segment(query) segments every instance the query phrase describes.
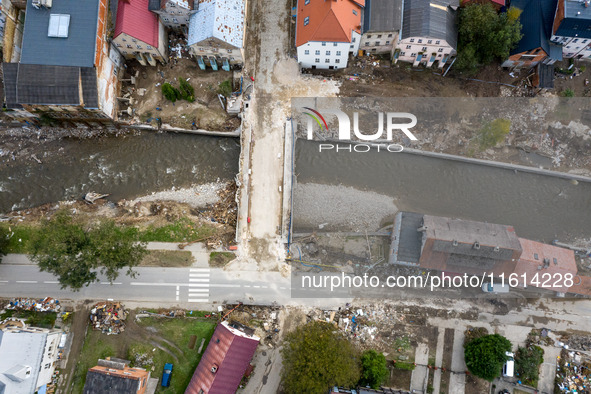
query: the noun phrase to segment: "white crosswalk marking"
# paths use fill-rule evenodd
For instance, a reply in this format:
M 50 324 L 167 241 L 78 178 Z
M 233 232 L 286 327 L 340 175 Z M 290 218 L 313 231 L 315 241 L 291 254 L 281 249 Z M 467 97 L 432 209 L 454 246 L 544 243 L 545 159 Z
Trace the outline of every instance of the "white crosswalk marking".
M 205 303 L 209 302 L 210 272 L 210 268 L 190 268 L 189 275 L 189 282 L 187 294 L 189 295 L 187 299 L 189 303 Z

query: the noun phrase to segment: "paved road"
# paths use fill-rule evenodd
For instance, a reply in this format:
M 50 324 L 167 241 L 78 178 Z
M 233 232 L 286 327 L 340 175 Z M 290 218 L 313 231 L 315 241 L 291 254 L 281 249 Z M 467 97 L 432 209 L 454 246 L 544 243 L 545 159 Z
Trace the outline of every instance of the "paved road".
M 143 267 L 137 268 L 138 275 L 134 278 L 121 274 L 117 280 L 111 284 L 103 276 L 100 282 L 84 288 L 77 292 L 62 289 L 52 274 L 40 272 L 37 266 L 25 264 L 0 264 L 0 297 L 41 297 L 50 296 L 60 299 L 82 300 L 87 299 L 114 299 L 127 301 L 173 303 L 189 307 L 193 304 L 233 303 L 237 301 L 266 304 L 276 301 L 281 304 L 291 304 L 289 280 L 274 272 L 269 273 L 257 272 L 226 272 L 221 269 L 199 268 L 177 268 Z

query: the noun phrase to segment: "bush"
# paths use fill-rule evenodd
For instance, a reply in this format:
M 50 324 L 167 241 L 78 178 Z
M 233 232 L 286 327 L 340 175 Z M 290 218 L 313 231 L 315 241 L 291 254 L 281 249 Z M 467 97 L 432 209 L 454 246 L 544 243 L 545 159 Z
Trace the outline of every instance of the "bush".
M 189 102 L 193 102 L 195 101 L 194 90 L 193 86 L 188 83 L 184 78 L 180 78 L 179 83 L 180 81 L 180 92 L 181 98 Z
M 218 91 L 219 94 L 221 94 L 226 97 L 230 97 L 230 96 L 232 93 L 232 85 L 230 80 L 227 80 L 219 84 Z
M 174 87 L 169 83 L 163 83 L 161 87 L 162 93 L 165 97 L 165 98 L 174 103 L 176 100 L 181 98 L 181 94 L 178 89 Z
M 495 119 L 494 121 L 485 123 L 479 132 L 477 136 L 481 150 L 484 150 L 488 148 L 493 147 L 502 142 L 510 130 L 511 121 L 507 119 Z
M 572 89 L 568 88 L 561 92 L 561 96 L 566 97 L 574 97 L 574 91 Z
M 386 358 L 382 353 L 378 353 L 374 350 L 366 350 L 361 357 L 362 373 L 360 383 L 363 386 L 369 386 L 373 389 L 378 389 L 385 380 L 389 373 L 386 363 Z
M 468 370 L 474 375 L 489 381 L 492 381 L 501 374 L 503 364 L 507 361 L 507 357 L 505 353 L 511 350 L 511 344 L 509 340 L 498 334 L 493 334 L 478 338 L 469 342 L 464 345 L 465 351 L 465 360 Z
M 394 367 L 398 369 L 411 371 L 415 369 L 416 367 L 415 363 L 397 361 L 397 362 L 394 363 Z
M 520 347 L 516 352 L 515 359 L 516 370 L 517 374 L 524 384 L 535 387 L 537 387 L 539 375 L 539 367 L 543 362 L 544 351 L 540 346 L 532 345 L 525 348 Z

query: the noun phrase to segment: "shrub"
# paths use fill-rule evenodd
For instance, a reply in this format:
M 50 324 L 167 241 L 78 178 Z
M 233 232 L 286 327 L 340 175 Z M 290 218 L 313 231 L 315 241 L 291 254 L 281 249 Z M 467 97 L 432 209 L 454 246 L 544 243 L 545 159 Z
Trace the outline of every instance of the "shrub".
M 232 91 L 232 85 L 230 80 L 227 80 L 219 84 L 218 91 L 218 93 L 224 95 L 222 96 L 228 97 L 231 95 Z
M 568 88 L 561 92 L 561 96 L 566 97 L 574 97 L 574 91 L 572 89 Z
M 403 362 L 399 361 L 394 364 L 394 367 L 398 369 L 411 371 L 415 369 L 416 365 L 413 363 L 407 362 Z
M 194 90 L 193 86 L 187 82 L 184 78 L 180 78 L 179 83 L 180 81 L 180 92 L 181 98 L 189 102 L 193 102 L 195 101 Z
M 479 142 L 480 148 L 482 150 L 495 146 L 504 140 L 505 136 L 509 133 L 510 129 L 511 121 L 507 119 L 495 119 L 494 121 L 485 123 L 479 132 L 477 137 Z
M 165 97 L 165 98 L 174 103 L 177 99 L 181 98 L 181 94 L 179 90 L 174 87 L 169 83 L 163 83 L 161 89 L 162 89 L 162 93 Z

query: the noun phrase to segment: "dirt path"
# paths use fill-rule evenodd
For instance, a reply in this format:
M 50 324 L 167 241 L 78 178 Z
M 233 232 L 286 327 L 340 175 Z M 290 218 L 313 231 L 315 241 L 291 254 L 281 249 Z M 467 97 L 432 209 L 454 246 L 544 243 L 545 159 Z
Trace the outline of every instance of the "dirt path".
M 65 380 L 61 380 L 56 392 L 65 393 L 70 392 L 65 388 L 71 388 L 72 379 L 77 362 L 77 357 L 80 355 L 84 342 L 89 319 L 88 319 L 90 308 L 89 307 L 88 302 L 73 314 L 72 323 L 70 330 L 70 335 L 73 335 L 71 348 L 70 349 L 66 369 L 61 373 Z

